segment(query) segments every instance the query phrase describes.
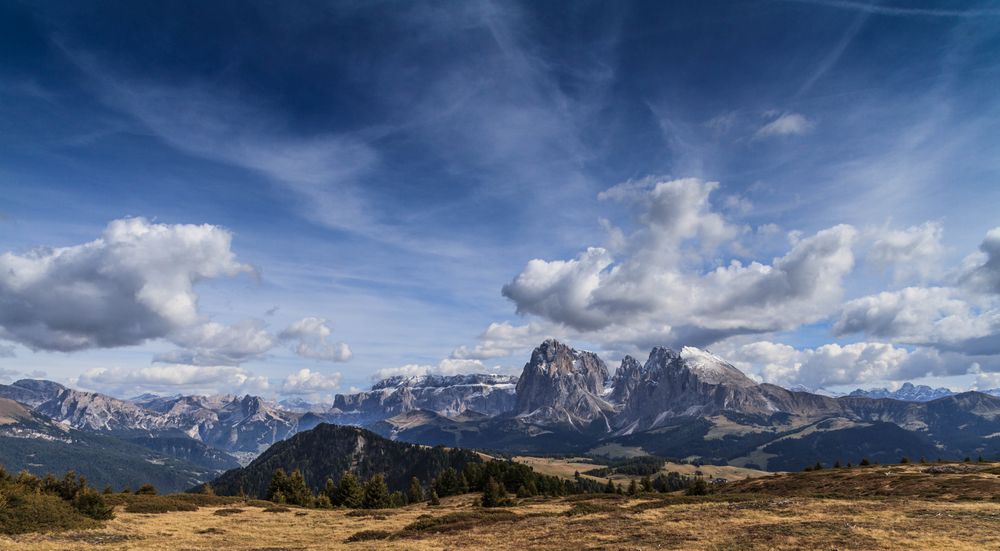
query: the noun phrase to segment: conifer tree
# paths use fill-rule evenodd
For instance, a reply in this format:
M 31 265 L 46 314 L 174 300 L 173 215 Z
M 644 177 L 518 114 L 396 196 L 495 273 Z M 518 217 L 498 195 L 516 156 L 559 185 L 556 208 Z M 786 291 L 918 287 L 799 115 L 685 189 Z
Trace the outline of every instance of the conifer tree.
M 438 495 L 435 490 L 432 489 L 429 496 L 428 505 L 431 506 L 436 506 L 440 505 L 440 500 Z
M 286 481 L 286 486 L 283 490 L 287 503 L 304 507 L 310 505 L 313 500 L 313 495 L 307 484 L 303 474 L 299 469 L 295 469 L 291 475 Z
M 690 487 L 685 491 L 686 495 L 693 496 L 708 495 L 708 487 L 706 481 L 701 477 L 697 477 Z
M 639 488 L 637 483 L 635 479 L 632 479 L 629 484 L 627 492 L 629 496 L 636 497 L 639 493 Z
M 135 491 L 136 495 L 157 495 L 157 491 L 155 487 L 151 484 L 147 484 L 142 485 L 136 492 Z
M 277 494 L 281 494 L 281 496 L 284 500 L 284 490 L 287 485 L 287 476 L 283 468 L 277 468 L 273 474 L 266 493 L 266 500 L 278 503 L 276 499 Z
M 391 505 L 389 491 L 383 476 L 380 474 L 376 474 L 369 479 L 365 485 L 362 507 L 366 509 L 380 509 L 387 508 Z
M 338 485 L 334 505 L 350 508 L 358 508 L 362 507 L 364 498 L 364 488 L 352 472 L 347 471 L 343 475 Z
M 642 478 L 641 482 L 642 492 L 649 492 L 653 491 L 653 485 L 650 477 L 647 475 Z
M 419 480 L 414 476 L 411 480 L 408 493 L 409 503 L 415 503 L 422 502 L 424 499 L 423 489 L 421 484 Z
M 604 493 L 608 493 L 611 494 L 616 493 L 616 489 L 614 484 L 610 478 L 608 478 L 606 486 L 605 484 Z

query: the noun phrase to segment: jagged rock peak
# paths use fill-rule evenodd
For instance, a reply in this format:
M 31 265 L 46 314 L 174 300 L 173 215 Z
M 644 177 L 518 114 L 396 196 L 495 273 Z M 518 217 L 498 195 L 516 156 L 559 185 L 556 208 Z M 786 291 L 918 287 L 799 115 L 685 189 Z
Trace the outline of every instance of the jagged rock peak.
M 540 421 L 551 422 L 558 420 L 568 421 L 572 424 L 593 420 L 613 408 L 601 398 L 609 378 L 606 364 L 594 352 L 578 351 L 553 339 L 545 341 L 532 352 L 531 359 L 525 366 L 516 388 L 517 401 L 516 410 L 520 415 L 537 415 Z

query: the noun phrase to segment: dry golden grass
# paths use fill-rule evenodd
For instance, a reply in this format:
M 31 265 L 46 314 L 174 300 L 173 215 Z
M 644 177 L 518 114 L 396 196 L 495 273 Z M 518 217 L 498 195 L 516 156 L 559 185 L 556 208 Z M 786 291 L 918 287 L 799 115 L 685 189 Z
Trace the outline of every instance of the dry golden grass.
M 581 473 L 604 466 L 599 460 L 587 462 L 582 458 L 555 458 L 524 456 L 518 456 L 513 460 L 533 467 L 534 471 L 542 474 L 570 479 L 574 477 L 575 472 Z M 712 478 L 719 478 L 730 481 L 774 475 L 774 473 L 747 468 L 724 465 L 709 465 L 697 466 L 689 464 L 666 462 L 662 470 L 664 473 L 672 471 L 687 476 L 694 475 L 698 470 L 705 476 Z M 626 481 L 632 478 L 638 479 L 643 477 L 616 474 L 609 477 L 617 481 Z M 605 477 L 587 477 L 596 480 L 605 481 Z
M 975 549 L 1000 548 L 1000 502 L 947 502 L 909 499 L 858 500 L 765 496 L 709 496 L 703 499 L 674 496 L 627 499 L 617 496 L 593 495 L 550 500 L 528 500 L 513 508 L 485 511 L 474 506 L 474 495 L 445 499 L 439 508 L 421 505 L 351 517 L 344 511 L 290 509 L 283 513 L 269 513 L 258 507 L 240 507 L 242 512 L 218 515 L 219 507 L 204 507 L 196 511 L 149 515 L 120 512 L 103 529 L 55 534 L 34 534 L 0 539 L 0 548 L 30 551 L 144 549 L 150 551 L 216 549 L 257 550 L 381 549 L 404 550 L 487 549 L 748 549 Z M 426 529 L 405 529 L 416 521 Z

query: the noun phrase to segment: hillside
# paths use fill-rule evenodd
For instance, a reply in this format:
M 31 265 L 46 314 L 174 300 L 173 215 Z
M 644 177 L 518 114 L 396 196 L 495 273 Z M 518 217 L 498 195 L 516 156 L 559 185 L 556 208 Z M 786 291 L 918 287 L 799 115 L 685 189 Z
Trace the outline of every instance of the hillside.
M 469 451 L 427 447 L 391 441 L 364 429 L 326 424 L 321 424 L 273 446 L 245 467 L 227 472 L 211 483 L 219 495 L 239 495 L 241 490 L 250 496 L 263 496 L 275 470 L 280 468 L 288 472 L 298 469 L 304 474 L 308 485 L 314 490 L 320 489 L 328 478 L 338 481 L 344 472 L 349 470 L 364 480 L 381 472 L 391 490 L 404 490 L 414 476 L 426 483 L 450 466 L 460 471 L 466 463 L 482 461 L 478 455 Z
M 867 550 L 934 549 L 975 550 L 1000 548 L 1000 535 L 995 528 L 1000 509 L 993 498 L 998 490 L 1000 464 L 893 465 L 777 475 L 719 486 L 708 496 L 595 494 L 518 500 L 513 506 L 491 509 L 476 506 L 476 494 L 444 498 L 438 506 L 421 504 L 369 512 L 339 509 L 275 508 L 264 502 L 190 496 L 188 510 L 153 514 L 130 512 L 129 507 L 118 506 L 115 519 L 94 530 L 0 537 L 0 548 L 34 551 L 77 551 L 141 549 L 153 550 L 278 549 L 313 550 L 329 549 L 430 550 L 453 549 L 516 550 L 606 549 L 779 550 L 820 549 L 863 549 Z M 163 500 L 130 495 L 127 503 Z
M 223 469 L 208 468 L 116 438 L 67 428 L 29 410 L 25 406 L 11 400 L 0 398 L 0 464 L 9 472 L 27 470 L 37 475 L 75 470 L 97 486 L 111 485 L 116 488 L 128 487 L 135 488 L 145 483 L 151 483 L 165 491 L 179 491 L 211 478 Z

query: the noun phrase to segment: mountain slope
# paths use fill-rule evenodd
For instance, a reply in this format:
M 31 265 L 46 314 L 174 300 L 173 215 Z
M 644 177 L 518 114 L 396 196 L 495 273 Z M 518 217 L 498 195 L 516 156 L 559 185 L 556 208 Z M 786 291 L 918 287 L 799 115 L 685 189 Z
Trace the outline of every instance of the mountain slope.
M 275 470 L 281 468 L 288 472 L 297 469 L 301 470 L 313 491 L 320 489 L 328 477 L 338 481 L 347 470 L 364 479 L 381 472 L 391 490 L 404 490 L 414 476 L 426 483 L 449 466 L 461 470 L 466 463 L 482 461 L 478 455 L 470 451 L 457 449 L 433 448 L 391 441 L 367 430 L 353 427 L 323 424 L 274 445 L 247 466 L 227 472 L 211 483 L 216 492 L 222 495 L 238 495 L 241 490 L 252 496 L 263 497 Z
M 110 484 L 117 488 L 128 486 L 134 489 L 144 483 L 152 483 L 164 491 L 179 491 L 216 476 L 219 471 L 204 468 L 113 437 L 89 433 L 69 428 L 31 411 L 19 403 L 0 398 L 0 464 L 11 473 L 24 469 L 39 475 L 74 470 L 87 477 L 92 484 L 99 487 Z

